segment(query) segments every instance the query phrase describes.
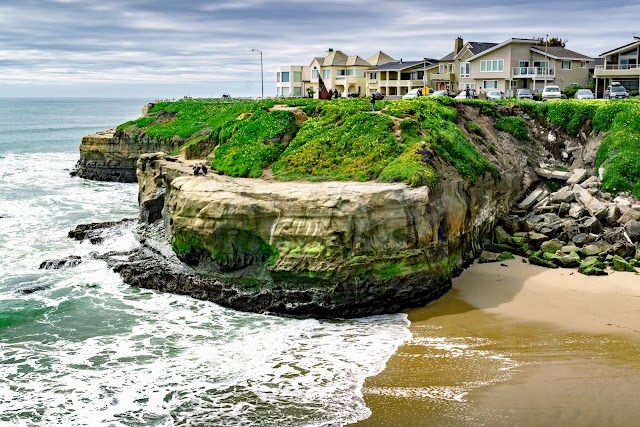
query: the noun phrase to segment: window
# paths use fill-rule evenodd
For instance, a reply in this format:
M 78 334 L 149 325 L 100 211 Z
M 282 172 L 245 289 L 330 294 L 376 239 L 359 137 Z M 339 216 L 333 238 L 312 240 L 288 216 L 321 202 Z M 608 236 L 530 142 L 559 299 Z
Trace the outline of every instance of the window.
M 462 78 L 466 78 L 470 77 L 470 63 L 468 62 L 461 62 L 460 65 L 460 77 Z
M 459 83 L 459 89 L 464 90 L 467 88 L 471 89 L 475 89 L 475 84 L 473 83 Z
M 504 71 L 504 60 L 485 60 L 481 61 L 481 72 L 500 72 Z
M 511 84 L 510 86 L 513 88 L 515 88 L 519 85 L 518 84 L 517 80 L 513 80 L 512 79 Z
M 312 79 L 318 79 L 319 75 L 319 73 L 316 67 L 315 66 L 311 73 Z
M 348 76 L 352 76 L 354 75 L 354 71 L 353 69 L 350 69 L 346 70 L 346 75 Z
M 289 72 L 282 72 L 282 82 L 289 82 Z
M 581 61 L 580 64 L 580 68 L 586 68 L 586 63 L 587 65 L 586 61 Z
M 300 87 L 294 87 L 293 90 L 293 95 L 298 97 L 302 96 L 302 88 Z
M 323 79 L 327 80 L 331 79 L 331 70 L 329 69 L 325 69 L 327 70 L 323 70 L 322 75 L 323 73 Z
M 496 80 L 484 80 L 483 83 L 483 88 L 486 89 L 497 89 L 498 87 L 498 81 Z
M 302 80 L 302 73 L 299 71 L 294 71 L 293 74 L 293 81 L 296 82 L 301 82 Z
M 289 96 L 289 87 L 282 87 L 282 96 Z
M 439 67 L 439 73 L 442 74 L 446 73 L 446 64 L 440 64 Z
M 356 72 L 355 73 L 356 77 L 365 77 L 365 70 L 363 69 L 358 69 L 354 71 Z
M 281 82 L 281 74 L 279 71 L 277 74 L 277 82 Z
M 336 76 L 345 76 L 346 74 L 346 70 L 342 69 L 338 69 L 336 73 Z
M 376 80 L 377 78 L 377 73 L 375 72 L 370 72 L 369 74 L 369 78 L 372 80 Z
M 570 70 L 571 68 L 571 61 L 569 60 L 563 60 L 562 63 L 562 69 L 565 70 Z

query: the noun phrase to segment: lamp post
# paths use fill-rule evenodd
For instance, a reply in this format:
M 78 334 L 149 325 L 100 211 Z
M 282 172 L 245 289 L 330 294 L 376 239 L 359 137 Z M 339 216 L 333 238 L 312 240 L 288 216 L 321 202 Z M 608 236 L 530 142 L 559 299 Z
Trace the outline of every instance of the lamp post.
M 262 52 L 261 50 L 253 49 L 251 50 L 260 54 L 260 59 L 261 79 L 261 98 L 264 99 L 264 87 L 263 68 L 263 57 Z

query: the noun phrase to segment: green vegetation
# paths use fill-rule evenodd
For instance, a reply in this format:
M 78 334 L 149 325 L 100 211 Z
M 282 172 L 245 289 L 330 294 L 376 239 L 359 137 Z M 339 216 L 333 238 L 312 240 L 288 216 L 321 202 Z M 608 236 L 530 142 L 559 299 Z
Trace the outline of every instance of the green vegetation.
M 524 141 L 528 138 L 528 130 L 526 125 L 523 119 L 519 117 L 515 116 L 501 116 L 496 119 L 496 128 L 500 130 L 505 131 L 511 134 L 519 140 Z
M 181 149 L 188 158 L 209 158 L 213 170 L 233 176 L 259 177 L 269 165 L 276 179 L 343 180 L 402 182 L 415 186 L 430 185 L 438 179 L 438 166 L 447 163 L 455 167 L 466 180 L 473 181 L 487 172 L 496 173 L 496 167 L 466 139 L 459 126 L 464 126 L 476 144 L 482 144 L 495 155 L 496 149 L 477 123 L 468 120 L 459 125 L 456 107 L 461 101 L 446 98 L 434 99 L 424 98 L 403 100 L 384 100 L 377 103 L 378 112 L 371 114 L 369 100 L 365 98 L 324 101 L 312 99 L 261 100 L 257 101 L 237 100 L 196 99 L 157 103 L 145 117 L 124 123 L 116 128 L 135 141 L 143 137 L 161 142 L 183 140 Z M 568 100 L 561 102 L 536 103 L 525 100 L 464 100 L 464 104 L 477 107 L 483 115 L 496 118 L 496 127 L 512 134 L 521 141 L 528 140 L 527 124 L 519 117 L 520 111 L 547 125 L 557 125 L 573 136 L 581 131 L 608 132 L 598 154 L 598 166 L 605 165 L 604 190 L 609 191 L 633 190 L 640 197 L 640 168 L 635 160 L 640 153 L 637 127 L 640 104 L 637 100 L 609 102 Z M 273 108 L 276 104 L 299 108 L 298 112 Z

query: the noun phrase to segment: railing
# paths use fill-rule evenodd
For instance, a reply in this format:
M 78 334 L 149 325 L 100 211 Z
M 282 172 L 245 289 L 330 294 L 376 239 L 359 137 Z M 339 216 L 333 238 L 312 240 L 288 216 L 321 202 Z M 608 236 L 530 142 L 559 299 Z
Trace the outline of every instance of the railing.
M 595 69 L 618 70 L 627 70 L 636 69 L 640 68 L 640 65 L 636 64 L 625 64 L 623 65 L 597 65 L 596 64 Z
M 513 77 L 517 76 L 522 77 L 522 76 L 529 77 L 546 76 L 544 75 L 551 76 L 555 75 L 555 68 L 537 67 L 513 67 Z

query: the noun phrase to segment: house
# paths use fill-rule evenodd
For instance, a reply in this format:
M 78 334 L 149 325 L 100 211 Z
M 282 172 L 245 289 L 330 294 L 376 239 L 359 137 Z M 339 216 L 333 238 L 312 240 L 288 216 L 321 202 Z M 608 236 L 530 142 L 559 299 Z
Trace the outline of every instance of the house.
M 601 54 L 600 57 L 604 59 L 603 65 L 596 65 L 594 70 L 595 88 L 597 93 L 602 93 L 606 87 L 612 81 L 620 82 L 629 91 L 639 91 L 640 81 L 640 37 L 635 36 L 632 42 Z
M 367 70 L 367 96 L 377 91 L 386 96 L 400 96 L 405 94 L 412 89 L 426 86 L 427 82 L 425 78 L 427 67 L 432 68 L 438 60 L 425 58 L 419 61 L 391 61 L 371 68 Z
M 365 60 L 358 55 L 348 55 L 339 50 L 328 49 L 323 57 L 315 57 L 308 66 L 281 66 L 277 75 L 277 96 L 306 96 L 310 93 L 314 93 L 316 97 L 320 90 L 318 78 L 322 78 L 324 84 L 327 89 L 336 90 L 343 96 L 360 94 L 362 96 L 367 96 L 367 70 L 373 66 L 377 66 L 395 60 L 385 53 L 380 51 Z
M 529 39 L 511 38 L 501 43 L 471 42 L 464 43 L 459 36 L 454 42 L 454 51 L 440 60 L 438 73 L 434 73 L 429 76 L 432 86 L 439 89 L 448 87 L 455 91 L 471 88 L 488 90 L 497 89 L 510 96 L 519 88 L 542 89 L 545 85 L 552 84 L 557 85 L 562 89 L 574 83 L 587 87 L 589 79 L 588 63 L 593 59 L 565 48 L 539 45 L 539 39 Z

